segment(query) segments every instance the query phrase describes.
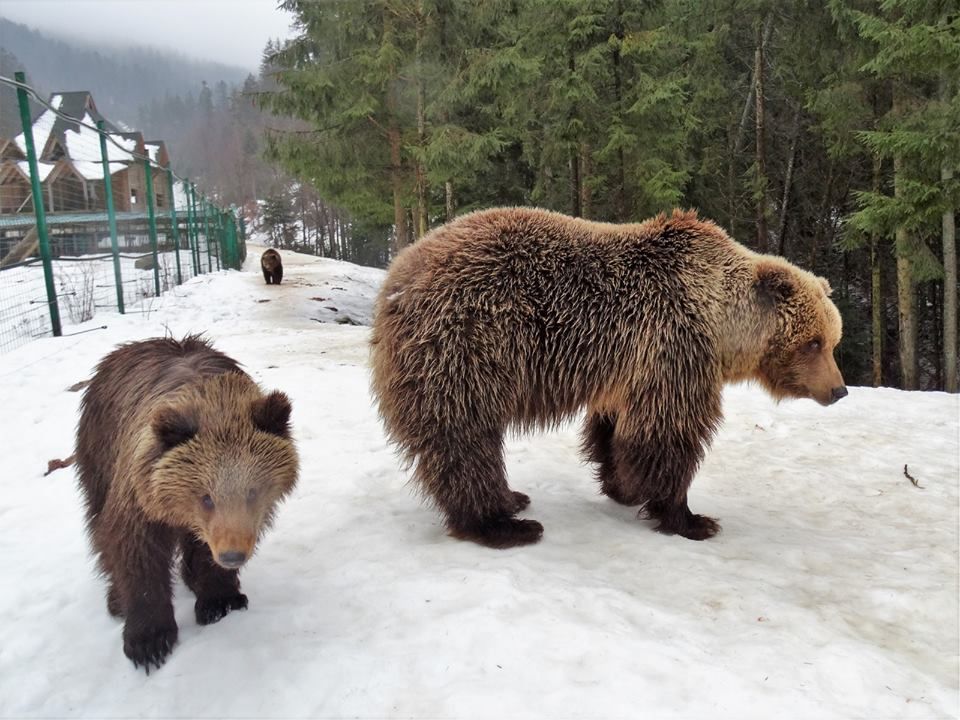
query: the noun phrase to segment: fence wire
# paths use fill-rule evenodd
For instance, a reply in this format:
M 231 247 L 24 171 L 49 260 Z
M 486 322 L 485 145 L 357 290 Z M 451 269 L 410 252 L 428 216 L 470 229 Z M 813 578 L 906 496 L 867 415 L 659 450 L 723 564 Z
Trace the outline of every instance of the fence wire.
M 241 223 L 238 229 L 236 211 L 223 209 L 198 192 L 194 184 L 172 172 L 165 143 L 122 130 L 100 115 L 87 92 L 60 92 L 44 101 L 18 76 L 16 80 L 0 77 L 0 82 L 17 87 L 24 131 L 12 139 L 0 137 L 0 353 L 36 338 L 61 332 L 56 320 L 65 325 L 84 323 L 103 311 L 148 311 L 152 299 L 197 275 L 240 266 L 244 252 Z M 40 100 L 43 111 L 31 118 L 25 108 L 27 94 Z

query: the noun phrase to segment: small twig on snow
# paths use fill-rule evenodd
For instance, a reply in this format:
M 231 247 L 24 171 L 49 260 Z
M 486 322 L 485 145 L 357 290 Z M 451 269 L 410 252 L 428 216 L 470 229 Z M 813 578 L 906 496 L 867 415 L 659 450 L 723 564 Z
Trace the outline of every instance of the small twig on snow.
M 909 479 L 914 486 L 920 489 L 924 489 L 922 485 L 921 487 L 918 482 L 914 477 L 909 474 L 908 469 L 908 465 L 905 463 L 903 473 L 907 479 Z
M 75 459 L 75 453 L 64 459 L 53 459 L 48 462 L 48 468 L 44 475 L 47 476 L 56 470 L 68 467 L 74 463 Z

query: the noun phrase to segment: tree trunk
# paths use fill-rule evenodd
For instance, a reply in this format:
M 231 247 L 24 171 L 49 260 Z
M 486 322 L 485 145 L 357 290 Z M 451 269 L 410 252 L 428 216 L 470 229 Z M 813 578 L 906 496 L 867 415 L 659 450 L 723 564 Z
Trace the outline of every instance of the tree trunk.
M 623 9 L 622 0 L 617 0 L 616 16 L 614 28 L 614 34 L 617 39 L 612 55 L 615 104 L 615 110 L 617 122 L 623 122 L 621 64 L 620 44 L 625 36 L 622 21 Z M 621 145 L 617 150 L 616 185 L 614 192 L 614 208 L 615 220 L 619 222 L 625 222 L 627 213 L 626 206 L 625 156 Z
M 735 195 L 736 161 L 742 149 L 748 123 L 753 105 L 755 86 L 756 80 L 752 70 L 747 94 L 736 133 L 730 145 L 730 155 L 728 167 L 728 199 L 729 207 L 728 230 L 735 235 Z M 761 44 L 766 45 L 772 33 L 773 22 L 773 13 L 768 13 L 765 23 Z
M 956 248 L 956 232 L 954 208 L 950 206 L 944 210 L 942 218 L 942 241 L 944 270 L 943 295 L 943 331 L 945 391 L 954 393 L 959 391 L 957 354 L 958 350 L 958 322 L 957 307 L 958 301 L 957 278 L 958 270 Z M 942 101 L 947 102 L 950 98 L 950 90 L 948 74 L 944 71 L 941 75 L 940 95 Z M 954 169 L 944 161 L 941 165 L 941 177 L 944 187 L 948 186 L 954 175 Z
M 767 188 L 765 137 L 764 68 L 764 35 L 758 25 L 757 30 L 757 43 L 754 66 L 756 119 L 755 123 L 756 139 L 756 165 L 757 179 L 756 216 L 757 248 L 761 251 L 774 251 L 769 245 L 770 239 L 768 234 L 767 219 Z
M 896 230 L 898 316 L 899 320 L 899 351 L 901 370 L 901 387 L 906 390 L 917 390 L 917 377 L 918 371 L 916 349 L 917 344 L 916 299 L 912 269 L 911 250 L 911 240 L 907 227 L 900 225 Z M 894 155 L 894 195 L 900 201 L 903 196 L 903 159 L 900 153 Z M 904 105 L 903 90 L 897 83 L 893 92 L 893 114 L 898 117 L 902 115 Z
M 579 143 L 571 139 L 569 151 L 570 191 L 570 212 L 575 217 L 581 217 L 581 180 L 579 150 Z M 576 72 L 574 52 L 571 46 L 568 50 L 568 68 L 571 76 Z M 567 120 L 572 122 L 576 114 L 575 106 L 571 105 Z
M 831 159 L 829 163 L 827 180 L 823 198 L 820 209 L 813 238 L 811 242 L 809 258 L 807 268 L 812 272 L 816 272 L 819 249 L 822 242 L 824 225 L 827 220 L 832 202 L 832 197 L 836 174 L 835 171 L 834 161 Z
M 882 286 L 881 263 L 879 253 L 879 236 L 873 236 L 870 240 L 872 342 L 872 386 L 877 387 L 883 386 L 883 358 L 885 330 L 884 323 Z M 881 183 L 882 159 L 879 154 L 874 157 L 872 190 L 879 194 Z
M 401 138 L 399 128 L 391 126 L 388 131 L 388 136 L 390 147 L 391 175 L 391 181 L 393 197 L 395 229 L 393 255 L 395 255 L 407 245 L 407 235 L 406 212 L 403 202 L 401 150 Z
M 429 221 L 429 193 L 427 179 L 422 157 L 426 147 L 425 108 L 425 82 L 422 59 L 425 16 L 423 5 L 423 0 L 418 0 L 416 23 L 416 59 L 417 91 L 416 102 L 418 146 L 421 154 L 416 163 L 417 210 L 416 235 L 417 240 L 427 233 Z
M 569 154 L 571 213 L 574 217 L 582 217 L 581 204 L 580 171 L 579 156 L 576 147 L 571 147 Z
M 406 213 L 403 203 L 402 150 L 402 138 L 398 118 L 397 80 L 396 68 L 391 67 L 386 94 L 386 106 L 388 117 L 387 137 L 389 146 L 390 166 L 390 173 L 394 210 L 394 241 L 392 251 L 394 256 L 407 245 L 407 230 Z M 384 33 L 385 39 L 392 37 L 393 29 L 389 12 L 384 12 Z
M 798 104 L 795 113 L 792 128 L 788 161 L 785 174 L 783 193 L 781 201 L 780 216 L 777 233 L 777 254 L 785 256 L 785 240 L 790 192 L 791 188 L 800 127 L 801 109 Z
M 592 215 L 592 194 L 589 185 L 589 180 L 592 170 L 591 165 L 590 146 L 586 143 L 582 143 L 579 150 L 580 154 L 580 202 L 581 216 L 589 219 Z
M 446 219 L 448 222 L 453 219 L 455 211 L 455 205 L 454 188 L 452 180 L 447 179 L 445 183 L 445 193 Z

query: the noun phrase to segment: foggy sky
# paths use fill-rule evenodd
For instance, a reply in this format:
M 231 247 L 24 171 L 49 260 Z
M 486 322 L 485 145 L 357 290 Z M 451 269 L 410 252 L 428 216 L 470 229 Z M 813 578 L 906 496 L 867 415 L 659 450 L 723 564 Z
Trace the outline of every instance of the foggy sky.
M 275 8 L 278 0 L 0 0 L 0 16 L 29 26 L 43 33 L 88 41 L 107 41 L 114 45 L 148 45 L 163 49 L 171 49 L 193 57 L 218 61 L 255 71 L 259 64 L 262 50 L 268 39 L 290 37 L 290 15 Z

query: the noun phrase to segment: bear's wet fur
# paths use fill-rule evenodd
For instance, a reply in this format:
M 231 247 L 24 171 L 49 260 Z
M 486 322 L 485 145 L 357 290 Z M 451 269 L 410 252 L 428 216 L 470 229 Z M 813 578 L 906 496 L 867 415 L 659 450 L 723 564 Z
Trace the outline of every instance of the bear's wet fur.
M 755 379 L 775 397 L 810 397 L 826 405 L 847 393 L 832 354 L 841 337 L 841 321 L 827 282 L 777 257 L 757 254 L 733 241 L 722 229 L 690 212 L 675 211 L 635 225 L 599 223 L 530 208 L 504 208 L 470 213 L 436 229 L 394 259 L 377 300 L 372 338 L 372 386 L 387 433 L 413 468 L 418 487 L 443 511 L 451 535 L 498 548 L 537 542 L 543 532 L 539 522 L 515 517 L 530 499 L 508 487 L 504 466 L 503 439 L 506 430 L 550 427 L 586 408 L 583 442 L 586 457 L 597 464 L 601 490 L 616 502 L 641 507 L 661 531 L 701 541 L 720 530 L 716 520 L 690 512 L 687 499 L 689 485 L 721 420 L 721 393 L 724 383 Z
M 112 615 L 125 618 L 123 641 L 125 655 L 148 671 L 163 664 L 178 639 L 171 596 L 173 559 L 179 552 L 182 577 L 196 596 L 195 614 L 198 624 L 214 623 L 230 611 L 247 607 L 247 597 L 240 592 L 238 569 L 252 555 L 259 535 L 270 525 L 276 505 L 295 486 L 299 459 L 289 433 L 290 400 L 281 392 L 265 394 L 233 360 L 198 336 L 183 339 L 159 338 L 122 345 L 102 359 L 83 397 L 77 438 L 76 463 L 86 506 L 87 527 L 101 570 L 108 580 L 107 608 Z

